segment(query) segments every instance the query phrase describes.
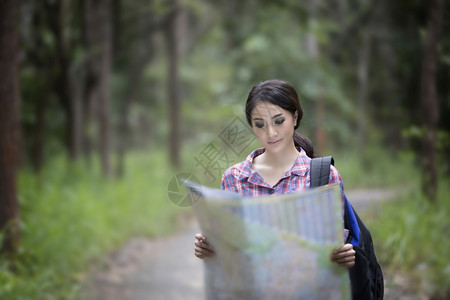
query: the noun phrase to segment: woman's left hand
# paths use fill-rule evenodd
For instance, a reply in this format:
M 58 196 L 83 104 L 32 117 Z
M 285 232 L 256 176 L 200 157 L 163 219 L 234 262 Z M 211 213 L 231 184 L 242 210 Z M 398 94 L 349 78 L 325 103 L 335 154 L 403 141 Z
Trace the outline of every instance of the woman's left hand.
M 346 244 L 341 247 L 342 248 L 334 249 L 332 252 L 330 256 L 331 261 L 343 267 L 349 268 L 355 265 L 355 251 L 352 244 Z

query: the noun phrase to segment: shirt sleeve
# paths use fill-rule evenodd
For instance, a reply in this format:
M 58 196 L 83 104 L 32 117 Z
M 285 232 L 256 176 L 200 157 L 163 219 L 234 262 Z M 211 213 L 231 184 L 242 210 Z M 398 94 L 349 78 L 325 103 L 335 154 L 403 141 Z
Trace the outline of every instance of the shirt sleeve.
M 340 187 L 341 196 L 342 208 L 343 218 L 345 214 L 344 212 L 346 197 L 344 191 L 344 186 L 340 174 L 336 168 L 332 165 L 330 167 L 330 171 L 329 184 L 334 183 L 339 183 Z M 343 235 L 344 235 L 343 239 L 345 243 L 346 242 L 348 238 L 349 233 L 349 229 L 344 229 Z
M 344 187 L 343 182 L 341 176 L 338 170 L 332 165 L 331 164 L 330 169 L 329 184 L 338 183 L 339 183 L 340 187 L 342 202 L 342 204 L 344 207 L 345 199 Z

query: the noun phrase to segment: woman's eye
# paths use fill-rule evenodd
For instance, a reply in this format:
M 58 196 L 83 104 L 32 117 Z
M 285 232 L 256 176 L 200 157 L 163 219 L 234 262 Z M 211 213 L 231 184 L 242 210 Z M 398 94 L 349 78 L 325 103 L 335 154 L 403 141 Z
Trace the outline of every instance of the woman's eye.
M 285 120 L 283 119 L 279 119 L 275 121 L 276 126 L 277 125 L 281 125 Z
M 255 126 L 258 128 L 263 128 L 264 127 L 264 123 L 255 123 Z

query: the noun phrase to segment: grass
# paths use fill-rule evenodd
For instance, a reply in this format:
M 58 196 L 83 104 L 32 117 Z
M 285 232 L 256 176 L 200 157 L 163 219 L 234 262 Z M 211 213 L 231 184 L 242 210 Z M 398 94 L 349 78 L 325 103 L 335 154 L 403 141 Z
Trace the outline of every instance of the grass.
M 174 229 L 178 209 L 168 201 L 166 187 L 173 173 L 166 163 L 166 155 L 161 151 L 151 153 L 130 155 L 127 160 L 127 174 L 121 179 L 104 179 L 100 174 L 97 162 L 93 162 L 88 166 L 84 163 L 70 164 L 63 158 L 55 158 L 39 176 L 23 170 L 19 177 L 19 199 L 21 211 L 22 233 L 22 243 L 20 247 L 18 273 L 12 273 L 7 270 L 5 261 L 0 258 L 0 299 L 80 299 L 80 284 L 86 276 L 86 272 L 89 262 L 124 243 L 128 237 L 139 235 L 152 236 L 167 234 Z
M 420 190 L 420 169 L 412 153 L 405 152 L 391 153 L 375 148 L 363 159 L 354 153 L 335 154 L 336 165 L 342 176 L 346 190 L 357 188 L 385 188 L 392 189 L 398 192 L 396 199 L 382 204 L 382 209 L 373 211 L 364 216 L 364 220 L 371 231 L 375 246 L 378 260 L 389 269 L 407 276 L 414 284 L 416 291 L 441 299 L 448 299 L 450 295 L 450 240 L 448 236 L 450 229 L 450 188 L 448 177 L 442 176 L 439 185 L 438 198 L 436 203 L 430 203 L 422 194 Z
M 137 235 L 154 236 L 167 234 L 174 230 L 176 217 L 180 210 L 168 201 L 166 191 L 168 182 L 175 172 L 165 163 L 167 159 L 165 151 L 154 151 L 150 153 L 134 153 L 127 158 L 125 176 L 120 179 L 105 179 L 100 175 L 98 162 L 71 164 L 61 158 L 55 158 L 39 176 L 27 171 L 20 172 L 19 189 L 23 236 L 19 256 L 18 273 L 12 273 L 7 270 L 5 261 L 0 258 L 0 299 L 29 300 L 80 299 L 82 291 L 79 285 L 86 279 L 89 263 L 125 243 L 128 238 Z M 342 176 L 346 189 L 359 188 L 401 188 L 402 193 L 397 201 L 383 204 L 382 213 L 369 215 L 364 220 L 371 230 L 380 262 L 394 269 L 407 273 L 417 284 L 418 288 L 434 295 L 448 295 L 450 283 L 449 245 L 448 232 L 450 228 L 450 194 L 448 180 L 441 182 L 437 204 L 429 204 L 418 191 L 420 173 L 414 165 L 413 157 L 408 153 L 392 154 L 373 149 L 373 154 L 364 160 L 358 158 L 354 153 L 335 154 L 336 165 Z M 184 159 L 188 172 L 203 173 L 195 164 L 193 158 L 199 151 L 184 152 Z M 217 188 L 219 181 L 212 184 Z
M 375 241 L 377 257 L 381 263 L 398 273 L 406 274 L 414 283 L 413 288 L 423 293 L 431 295 L 437 299 L 447 299 L 450 295 L 450 240 L 448 236 L 450 228 L 450 189 L 448 185 L 448 180 L 443 180 L 440 185 L 437 203 L 430 203 L 425 199 L 417 188 L 400 196 L 396 201 L 384 204 L 382 212 L 370 219 L 368 223 Z

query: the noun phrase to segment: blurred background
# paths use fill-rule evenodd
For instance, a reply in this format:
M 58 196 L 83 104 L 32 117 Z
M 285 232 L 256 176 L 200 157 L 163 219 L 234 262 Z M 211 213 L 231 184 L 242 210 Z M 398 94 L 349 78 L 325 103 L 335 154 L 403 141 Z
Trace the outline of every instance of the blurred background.
M 184 225 L 182 216 L 191 211 L 169 196 L 168 190 L 177 188 L 169 184 L 177 174 L 193 174 L 201 184 L 219 188 L 222 171 L 246 157 L 258 144 L 246 124 L 244 108 L 247 95 L 253 84 L 275 77 L 290 82 L 298 91 L 304 115 L 299 132 L 311 139 L 319 155 L 333 155 L 347 190 L 376 189 L 395 191 L 395 198 L 365 216 L 373 234 L 378 257 L 385 266 L 408 274 L 415 290 L 429 298 L 447 298 L 450 292 L 450 221 L 450 6 L 442 0 L 423 1 L 313 0 L 304 1 L 170 0 L 79 0 L 3 0 L 0 4 L 0 232 L 2 246 L 0 260 L 0 299 L 78 299 L 90 265 L 99 257 L 135 236 L 155 237 L 172 233 Z

